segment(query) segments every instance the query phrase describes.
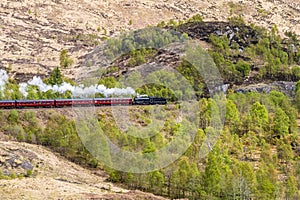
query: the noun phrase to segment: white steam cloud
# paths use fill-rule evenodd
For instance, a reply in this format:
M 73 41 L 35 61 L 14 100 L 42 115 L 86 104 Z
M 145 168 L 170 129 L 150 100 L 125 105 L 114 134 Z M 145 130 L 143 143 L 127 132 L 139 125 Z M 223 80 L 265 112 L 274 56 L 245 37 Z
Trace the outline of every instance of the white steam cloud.
M 65 92 L 69 91 L 73 94 L 71 95 L 78 97 L 82 97 L 97 94 L 95 93 L 100 93 L 107 97 L 114 95 L 120 96 L 123 95 L 134 95 L 136 94 L 134 89 L 130 87 L 124 88 L 108 88 L 103 85 L 93 85 L 86 87 L 83 86 L 85 85 L 74 86 L 68 83 L 64 82 L 62 84 L 58 85 L 48 85 L 42 81 L 43 80 L 39 77 L 35 76 L 33 78 L 26 83 L 20 83 L 19 86 L 19 90 L 24 97 L 27 97 L 28 93 L 28 86 L 37 86 L 38 89 L 43 92 L 48 92 L 46 91 L 52 90 L 53 92 L 57 92 L 61 94 L 65 93 Z M 8 76 L 5 70 L 0 70 L 0 91 L 4 89 L 6 84 L 8 80 Z
M 4 90 L 5 86 L 8 81 L 8 76 L 6 71 L 1 69 L 0 70 L 0 92 L 2 92 Z
M 28 95 L 27 90 L 28 86 L 37 86 L 40 91 L 45 92 L 50 91 L 48 90 L 53 90 L 53 92 L 57 92 L 61 94 L 66 93 L 64 92 L 70 91 L 74 97 L 75 96 L 82 97 L 82 96 L 93 95 L 97 93 L 101 93 L 102 94 L 106 97 L 113 95 L 135 95 L 135 91 L 131 87 L 123 88 L 108 88 L 103 85 L 92 85 L 88 87 L 84 87 L 84 85 L 74 86 L 69 83 L 64 82 L 60 85 L 48 85 L 44 83 L 40 77 L 35 76 L 30 80 L 26 83 L 21 83 L 19 89 L 19 90 L 25 97 Z

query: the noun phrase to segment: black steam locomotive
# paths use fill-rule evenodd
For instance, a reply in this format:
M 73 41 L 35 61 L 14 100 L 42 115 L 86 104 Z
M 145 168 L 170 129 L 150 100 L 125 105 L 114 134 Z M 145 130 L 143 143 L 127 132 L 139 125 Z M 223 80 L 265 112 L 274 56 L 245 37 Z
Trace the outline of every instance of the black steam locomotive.
M 147 95 L 140 95 L 136 97 L 134 97 L 133 101 L 133 105 L 154 105 L 156 104 L 163 105 L 167 103 L 167 100 L 165 98 L 159 97 L 150 97 Z

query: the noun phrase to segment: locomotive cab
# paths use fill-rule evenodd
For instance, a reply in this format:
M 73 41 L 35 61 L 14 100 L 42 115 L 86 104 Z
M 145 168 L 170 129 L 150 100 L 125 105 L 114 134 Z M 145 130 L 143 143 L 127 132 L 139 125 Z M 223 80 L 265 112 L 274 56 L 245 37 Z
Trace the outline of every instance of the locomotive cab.
M 135 97 L 134 96 L 133 104 L 136 105 L 149 105 L 150 103 L 150 99 L 148 95 L 139 95 Z

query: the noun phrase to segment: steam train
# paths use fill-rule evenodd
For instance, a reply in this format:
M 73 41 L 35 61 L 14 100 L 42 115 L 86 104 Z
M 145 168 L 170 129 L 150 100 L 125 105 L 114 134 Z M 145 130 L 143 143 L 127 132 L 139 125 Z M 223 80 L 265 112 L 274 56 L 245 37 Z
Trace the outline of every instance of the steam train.
M 160 97 L 152 97 L 145 95 L 141 95 L 133 98 L 97 98 L 75 99 L 60 99 L 38 100 L 4 100 L 0 101 L 0 109 L 11 109 L 34 108 L 57 108 L 77 106 L 112 106 L 121 105 L 125 106 L 130 105 L 163 105 L 167 103 L 167 99 Z

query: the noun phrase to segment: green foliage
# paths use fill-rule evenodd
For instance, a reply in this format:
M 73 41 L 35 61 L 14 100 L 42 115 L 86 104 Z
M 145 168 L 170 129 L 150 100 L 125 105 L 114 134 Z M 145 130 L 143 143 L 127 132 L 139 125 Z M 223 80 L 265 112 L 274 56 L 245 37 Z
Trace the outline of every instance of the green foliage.
M 63 83 L 63 77 L 61 73 L 61 72 L 58 67 L 57 67 L 53 69 L 48 80 L 46 82 L 51 85 L 59 85 Z
M 274 126 L 273 130 L 274 130 L 276 135 L 278 135 L 282 137 L 287 135 L 289 132 L 289 118 L 286 114 L 281 108 L 277 108 L 277 109 L 275 113 L 274 122 Z
M 283 142 L 281 140 L 277 146 L 277 150 L 278 158 L 279 159 L 284 162 L 287 163 L 292 160 L 293 156 L 294 157 L 292 149 L 290 145 L 288 144 L 286 144 Z
M 17 110 L 10 110 L 8 117 L 8 121 L 12 123 L 17 123 L 19 118 L 19 114 Z
M 150 174 L 149 178 L 150 188 L 152 188 L 154 192 L 155 191 L 159 191 L 160 195 L 162 192 L 162 191 L 164 184 L 164 180 L 165 182 L 163 174 L 159 171 L 155 171 L 150 173 L 148 174 Z
M 267 79 L 275 80 L 298 81 L 300 78 L 300 71 L 298 66 L 291 67 L 291 65 L 300 64 L 300 45 L 295 33 L 286 32 L 287 38 L 282 39 L 278 34 L 278 30 L 276 26 L 272 27 L 271 32 L 263 28 L 253 26 L 247 27 L 241 16 L 228 18 L 229 24 L 231 28 L 237 27 L 239 29 L 239 33 L 235 33 L 235 37 L 236 39 L 229 41 L 228 36 L 224 35 L 218 36 L 213 34 L 208 38 L 213 47 L 211 54 L 222 75 L 225 80 L 239 84 L 244 80 L 245 80 L 252 70 L 250 66 L 258 66 L 260 74 L 256 75 L 254 78 L 261 81 Z M 240 33 L 245 30 L 245 29 L 252 32 L 252 40 L 257 40 L 257 42 L 249 41 L 244 37 L 242 37 Z
M 117 87 L 117 80 L 113 77 L 102 77 L 98 83 L 98 84 L 102 84 L 106 86 L 108 88 L 112 88 Z
M 216 196 L 220 193 L 221 189 L 220 180 L 221 182 L 221 169 L 220 162 L 218 162 L 218 161 L 220 154 L 221 153 L 213 151 L 209 154 L 208 158 L 208 162 L 205 168 L 204 181 L 205 189 L 207 194 L 214 196 L 215 194 Z
M 188 22 L 202 22 L 203 20 L 202 16 L 199 14 L 197 14 L 191 17 L 191 18 L 186 21 Z
M 161 21 L 161 22 L 157 24 L 157 27 L 162 28 L 166 26 L 166 25 L 165 21 Z
M 119 67 L 117 66 L 112 66 L 108 67 L 108 68 L 104 70 L 103 75 L 108 75 L 112 73 L 115 73 L 119 71 Z
M 263 199 L 265 200 L 270 199 L 274 199 L 275 197 L 275 185 L 272 181 L 272 177 L 269 171 L 268 167 L 264 167 L 260 169 L 259 169 L 257 173 L 257 178 L 258 188 L 258 193 L 257 195 L 259 199 Z
M 22 142 L 26 141 L 25 140 L 24 132 L 23 129 L 20 129 L 18 132 L 16 137 L 17 141 Z
M 194 93 L 193 89 L 189 83 L 183 77 L 178 74 L 164 70 L 160 70 L 152 73 L 147 76 L 146 80 L 144 80 L 146 84 L 143 86 L 136 89 L 136 92 L 142 94 L 147 94 L 151 96 L 162 96 L 172 101 L 177 100 L 190 99 L 193 97 Z M 142 80 L 137 80 L 137 84 L 138 83 Z
M 239 60 L 236 65 L 235 67 L 237 71 L 238 70 L 242 75 L 243 76 L 248 76 L 251 69 L 250 64 L 244 61 L 240 60 Z
M 11 180 L 12 179 L 16 179 L 17 177 L 15 173 L 13 171 L 10 175 Z
M 32 170 L 27 170 L 26 173 L 26 175 L 24 176 L 28 177 L 32 176 L 33 172 Z
M 261 143 L 262 143 L 261 146 L 261 152 L 260 156 L 262 161 L 265 163 L 271 163 L 269 164 L 273 163 L 273 159 L 271 149 L 271 145 L 265 142 L 265 140 L 262 140 Z
M 300 80 L 299 80 L 296 85 L 295 96 L 295 101 L 298 109 L 300 112 Z
M 6 133 L 11 136 L 12 136 L 18 140 L 19 141 L 24 141 L 24 130 L 22 126 L 18 125 L 14 124 L 16 125 L 10 125 L 7 127 L 6 128 Z
M 254 131 L 256 127 L 260 128 L 260 130 L 266 129 L 268 125 L 269 121 L 268 115 L 268 111 L 267 111 L 266 107 L 258 102 L 257 102 L 253 104 L 250 110 L 250 121 L 251 125 L 254 129 Z
M 64 68 L 68 68 L 69 67 L 74 63 L 73 59 L 69 57 L 68 52 L 66 49 L 62 49 L 62 50 L 60 54 L 60 67 Z
M 29 86 L 28 85 L 27 90 L 28 96 L 27 94 L 27 99 L 33 99 L 31 100 L 38 99 L 39 99 L 38 90 L 37 86 Z
M 229 50 L 230 49 L 229 44 L 229 40 L 226 36 L 222 36 L 220 37 L 213 34 L 212 33 L 209 37 L 209 40 L 215 48 L 217 52 L 221 53 L 223 55 L 228 56 Z
M 255 193 L 257 185 L 256 180 L 256 176 L 253 168 L 251 164 L 247 162 L 240 162 L 239 164 L 240 172 L 240 176 L 242 177 L 240 180 L 240 188 L 242 192 L 242 196 L 247 199 L 248 198 L 255 195 Z
M 151 53 L 151 50 L 141 49 L 143 50 L 139 50 L 131 52 L 131 57 L 128 64 L 131 68 L 132 67 L 146 63 L 146 55 Z
M 134 72 L 131 72 L 128 76 L 125 81 L 126 86 L 132 87 L 133 88 L 140 87 L 144 84 L 143 81 L 142 75 L 137 71 L 132 71 Z
M 24 114 L 24 119 L 30 123 L 33 124 L 35 124 L 37 120 L 36 115 L 37 114 L 33 111 L 25 111 Z
M 203 78 L 202 78 L 200 73 L 199 72 L 192 64 L 185 60 L 183 60 L 181 64 L 178 66 L 176 68 L 181 75 L 183 75 L 193 88 L 197 97 L 200 97 L 203 93 L 204 87 Z M 179 96 L 180 99 L 182 97 L 180 96 L 185 94 L 177 93 L 175 91 L 176 96 Z M 182 95 L 177 95 L 180 94 Z
M 291 199 L 296 198 L 298 190 L 296 182 L 296 178 L 292 175 L 289 175 L 286 182 L 286 195 L 287 199 Z
M 21 99 L 21 94 L 19 90 L 19 87 L 15 80 L 14 80 L 10 78 L 8 83 L 5 86 L 5 88 L 3 94 L 1 95 L 3 100 L 4 98 L 5 100 L 9 99 L 16 100 Z
M 230 17 L 229 16 L 228 20 L 232 25 L 239 26 L 245 25 L 245 22 L 241 15 L 238 16 Z
M 166 45 L 174 42 L 178 42 L 186 40 L 182 35 L 174 31 L 164 31 L 158 28 L 149 27 L 151 28 L 147 28 L 140 30 L 121 35 L 121 37 L 117 39 L 110 38 L 107 42 L 107 48 L 105 52 L 108 58 L 112 60 L 122 55 L 127 53 L 131 53 L 135 51 L 144 51 L 148 49 L 157 49 Z M 174 21 L 168 22 L 170 23 Z
M 23 174 L 19 174 L 18 173 L 17 178 L 21 180 L 24 176 Z
M 239 113 L 239 112 L 236 106 L 232 100 L 228 100 L 227 104 L 226 105 L 226 122 L 229 126 L 234 127 L 238 126 L 240 122 Z
M 0 180 L 4 179 L 5 180 L 9 180 L 10 178 L 10 177 L 3 174 L 1 170 L 0 173 Z
M 174 19 L 170 19 L 168 23 L 167 24 L 168 27 L 177 27 L 178 25 L 178 24 Z

